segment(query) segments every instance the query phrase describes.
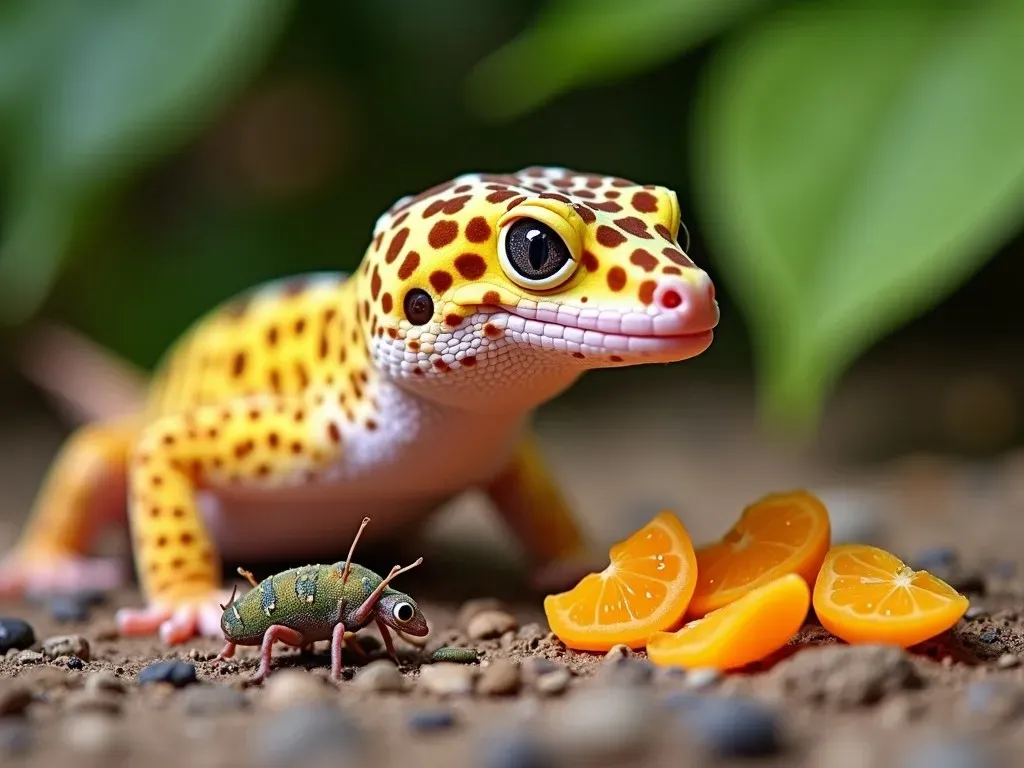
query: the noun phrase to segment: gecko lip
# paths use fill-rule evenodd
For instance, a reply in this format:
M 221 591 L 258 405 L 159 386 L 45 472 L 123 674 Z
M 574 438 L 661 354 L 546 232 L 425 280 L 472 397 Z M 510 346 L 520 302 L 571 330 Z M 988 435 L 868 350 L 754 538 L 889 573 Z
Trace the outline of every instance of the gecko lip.
M 717 321 L 717 307 L 714 325 L 684 332 L 675 317 L 670 317 L 671 323 L 658 322 L 664 315 L 655 315 L 596 313 L 574 316 L 562 307 L 555 309 L 510 307 L 506 305 L 491 305 L 486 308 L 507 317 L 505 329 L 528 337 L 534 345 L 552 349 L 566 348 L 566 342 L 582 348 L 609 353 L 621 353 L 651 357 L 663 357 L 672 360 L 695 356 L 708 348 L 712 342 Z

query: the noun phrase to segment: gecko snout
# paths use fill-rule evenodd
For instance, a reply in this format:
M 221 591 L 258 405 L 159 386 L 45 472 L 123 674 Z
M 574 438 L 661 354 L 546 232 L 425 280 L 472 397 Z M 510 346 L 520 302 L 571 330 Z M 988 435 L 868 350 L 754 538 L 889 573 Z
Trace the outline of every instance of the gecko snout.
M 654 319 L 654 326 L 657 334 L 669 335 L 699 333 L 712 329 L 717 325 L 719 318 L 719 311 L 715 296 L 715 289 L 711 280 L 704 272 L 695 270 L 697 274 L 686 278 L 672 277 L 661 282 L 655 290 L 652 301 L 661 311 Z

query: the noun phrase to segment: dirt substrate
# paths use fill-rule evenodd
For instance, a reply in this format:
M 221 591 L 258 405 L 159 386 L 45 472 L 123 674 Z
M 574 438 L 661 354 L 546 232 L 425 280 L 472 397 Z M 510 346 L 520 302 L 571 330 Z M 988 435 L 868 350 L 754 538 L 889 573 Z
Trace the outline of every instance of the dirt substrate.
M 548 634 L 539 597 L 522 594 L 504 534 L 475 497 L 452 506 L 429 534 L 449 548 L 411 547 L 428 560 L 401 586 L 418 599 L 434 630 L 425 650 L 400 643 L 401 671 L 347 657 L 344 682 L 329 683 L 327 648 L 305 655 L 279 647 L 271 678 L 259 689 L 244 684 L 258 664 L 253 650 L 240 650 L 237 664 L 217 665 L 208 660 L 222 645 L 210 638 L 170 651 L 154 640 L 120 639 L 111 632 L 114 609 L 140 603 L 132 590 L 111 595 L 83 621 L 57 622 L 45 606 L 0 603 L 0 616 L 25 618 L 35 629 L 35 651 L 56 635 L 77 635 L 88 641 L 88 660 L 79 642 L 51 650 L 52 659 L 14 651 L 0 663 L 0 763 L 4 766 L 116 765 L 137 766 L 474 766 L 500 768 L 588 765 L 747 765 L 929 768 L 1020 764 L 1024 748 L 1024 483 L 1024 460 L 1015 454 L 981 466 L 919 456 L 856 471 L 814 456 L 787 453 L 735 426 L 750 416 L 727 407 L 704 413 L 708 399 L 694 392 L 671 402 L 694 404 L 671 412 L 637 403 L 592 419 L 579 412 L 543 422 L 540 434 L 550 462 L 595 540 L 606 543 L 631 532 L 664 505 L 677 511 L 698 544 L 722 534 L 747 503 L 766 491 L 801 486 L 820 492 L 832 512 L 837 539 L 874 542 L 953 581 L 972 599 L 968 617 L 947 635 L 918 649 L 853 648 L 837 643 L 812 621 L 786 651 L 758 668 L 720 678 L 695 669 L 682 674 L 651 668 L 640 652 L 618 660 L 569 651 Z M 0 550 L 13 540 L 59 434 L 12 430 L 0 437 L 0 465 L 8 472 L 0 490 Z M 182 687 L 138 681 L 141 669 L 161 659 L 194 665 L 176 669 Z M 471 664 L 435 665 L 429 655 L 439 645 L 475 648 L 480 660 Z M 469 638 L 467 600 L 492 597 L 502 603 L 477 605 L 512 615 L 478 615 L 474 632 L 497 637 Z M 369 629 L 365 639 L 371 658 L 383 656 Z M 269 567 L 247 562 L 260 578 Z

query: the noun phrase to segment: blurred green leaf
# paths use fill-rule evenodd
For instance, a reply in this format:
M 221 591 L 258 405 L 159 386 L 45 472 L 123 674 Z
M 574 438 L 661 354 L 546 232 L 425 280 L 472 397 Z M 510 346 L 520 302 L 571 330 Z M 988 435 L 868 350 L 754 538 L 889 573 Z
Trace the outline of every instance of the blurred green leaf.
M 266 55 L 285 21 L 292 0 L 96 0 L 86 3 L 68 3 L 61 0 L 8 0 L 0 14 L 0 139 L 8 172 L 4 237 L 0 249 L 0 321 L 19 322 L 36 309 L 46 295 L 63 258 L 94 207 L 124 177 L 193 134 L 242 83 Z
M 471 106 L 481 117 L 498 120 L 513 118 L 533 110 L 574 88 L 631 74 L 678 55 L 724 29 L 765 0 L 550 0 L 541 16 L 531 28 L 479 64 L 468 80 L 468 93 Z
M 1024 99 L 1020 98 L 1024 63 L 1024 2 L 988 0 L 973 3 L 845 1 L 796 5 L 735 39 L 722 51 L 703 84 L 695 151 L 700 199 L 722 276 L 743 306 L 758 351 L 764 412 L 768 419 L 800 429 L 813 426 L 826 393 L 845 368 L 872 343 L 951 293 L 1019 228 L 1024 208 Z

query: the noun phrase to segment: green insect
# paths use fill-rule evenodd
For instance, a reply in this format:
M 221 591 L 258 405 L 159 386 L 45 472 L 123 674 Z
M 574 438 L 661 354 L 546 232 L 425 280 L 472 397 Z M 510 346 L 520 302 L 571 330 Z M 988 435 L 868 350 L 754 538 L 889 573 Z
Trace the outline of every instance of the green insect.
M 389 656 L 397 663 L 398 659 L 388 627 L 400 634 L 421 638 L 430 632 L 425 619 L 412 597 L 388 587 L 394 578 L 422 563 L 422 557 L 406 567 L 395 566 L 386 578 L 351 562 L 356 545 L 370 518 L 364 518 L 353 541 L 346 560 L 330 565 L 309 565 L 284 571 L 257 583 L 252 574 L 241 568 L 237 569 L 254 587 L 236 600 L 234 591 L 228 604 L 223 606 L 221 625 L 227 643 L 215 661 L 232 658 L 238 646 L 261 646 L 261 665 L 251 681 L 260 684 L 269 674 L 274 641 L 305 649 L 322 640 L 331 639 L 332 678 L 340 680 L 345 634 L 355 632 L 374 621 L 380 632 Z

